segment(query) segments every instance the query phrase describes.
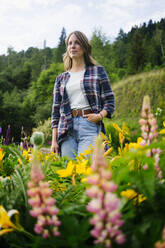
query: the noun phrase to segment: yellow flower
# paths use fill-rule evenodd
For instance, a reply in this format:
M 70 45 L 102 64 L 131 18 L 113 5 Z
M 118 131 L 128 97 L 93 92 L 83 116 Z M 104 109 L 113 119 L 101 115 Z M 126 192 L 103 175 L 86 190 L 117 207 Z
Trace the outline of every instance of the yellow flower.
M 122 133 L 123 132 L 121 128 L 115 123 L 112 124 L 115 129 L 120 133 L 121 132 Z
M 4 154 L 2 148 L 0 148 L 0 161 L 2 161 L 4 157 L 5 153 Z
M 146 197 L 141 194 L 139 194 L 132 189 L 128 189 L 125 191 L 123 191 L 119 194 L 122 196 L 123 196 L 128 200 L 135 198 L 134 200 L 134 204 L 137 200 L 138 202 L 139 203 L 140 203 L 148 198 L 146 198 Z
M 75 167 L 75 163 L 74 165 L 73 161 L 70 160 L 68 163 L 67 167 L 65 168 L 67 169 L 57 170 L 56 172 L 59 176 L 60 177 L 66 177 L 71 176 Z
M 146 197 L 141 194 L 139 194 L 138 197 L 138 202 L 140 203 L 148 198 L 146 198 Z
M 18 211 L 13 209 L 14 210 L 11 210 L 7 213 L 5 209 L 0 204 L 0 236 L 1 236 L 6 233 L 14 231 L 14 230 L 21 231 L 23 230 L 22 226 L 19 223 L 19 213 Z M 16 217 L 16 224 L 13 223 L 10 219 L 10 217 L 13 215 L 17 216 Z
M 112 151 L 113 149 L 113 147 L 111 147 L 104 153 L 104 157 L 108 156 Z
M 131 199 L 135 197 L 137 194 L 133 189 L 128 189 L 125 191 L 123 191 L 119 194 L 122 196 L 126 197 L 127 199 Z
M 106 135 L 102 132 L 100 134 L 103 140 L 106 141 L 107 139 Z
M 128 144 L 129 149 L 133 148 L 134 149 L 139 149 L 140 148 L 141 149 L 142 148 L 141 143 L 143 141 L 142 137 L 138 137 L 137 142 L 138 143 L 129 143 L 129 146 Z
M 18 158 L 18 161 L 19 165 L 22 165 L 22 162 L 20 158 Z
M 89 166 L 86 170 L 85 175 L 87 175 L 87 176 L 92 174 L 92 170 Z
M 88 162 L 88 160 L 86 160 L 80 163 L 76 164 L 76 174 L 85 174 L 86 170 L 86 166 Z
M 49 158 L 49 156 L 47 154 L 45 157 L 46 162 Z

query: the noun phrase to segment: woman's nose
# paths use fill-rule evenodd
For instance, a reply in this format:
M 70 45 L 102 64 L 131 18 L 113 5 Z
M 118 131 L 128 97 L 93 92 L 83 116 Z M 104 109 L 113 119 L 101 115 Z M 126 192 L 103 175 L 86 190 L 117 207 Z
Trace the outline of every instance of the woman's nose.
M 75 47 L 75 43 L 72 43 L 71 46 L 72 48 Z

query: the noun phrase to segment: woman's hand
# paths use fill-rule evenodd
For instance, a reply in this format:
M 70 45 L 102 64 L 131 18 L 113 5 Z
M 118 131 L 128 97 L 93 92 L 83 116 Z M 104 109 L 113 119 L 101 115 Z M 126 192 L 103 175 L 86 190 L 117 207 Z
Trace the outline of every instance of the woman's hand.
M 87 114 L 82 117 L 84 117 L 88 119 L 88 121 L 97 123 L 97 122 L 102 120 L 102 118 L 100 114 L 96 114 L 92 113 L 93 114 Z
M 58 144 L 57 142 L 53 142 L 51 146 L 50 152 L 57 153 L 58 153 L 58 147 L 59 149 Z

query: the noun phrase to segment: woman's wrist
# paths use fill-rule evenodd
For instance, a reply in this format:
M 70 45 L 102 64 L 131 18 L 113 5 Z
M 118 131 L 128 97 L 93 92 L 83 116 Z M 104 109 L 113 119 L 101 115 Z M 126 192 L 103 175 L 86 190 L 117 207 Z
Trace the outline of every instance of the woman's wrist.
M 102 121 L 103 119 L 103 115 L 100 113 L 97 114 L 97 115 L 99 119 L 99 121 Z
M 100 112 L 99 114 L 101 118 L 102 121 L 104 117 L 102 113 Z

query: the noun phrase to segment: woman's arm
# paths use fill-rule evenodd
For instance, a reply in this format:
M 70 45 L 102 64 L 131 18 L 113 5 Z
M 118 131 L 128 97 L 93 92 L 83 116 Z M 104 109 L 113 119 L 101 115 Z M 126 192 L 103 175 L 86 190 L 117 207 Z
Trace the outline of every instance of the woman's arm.
M 101 97 L 103 104 L 103 110 L 101 112 L 104 110 L 108 111 L 107 112 L 106 116 L 109 118 L 111 118 L 113 113 L 115 109 L 115 99 L 114 94 L 111 88 L 109 79 L 107 74 L 104 68 L 104 67 L 99 68 L 101 69 L 101 79 L 100 83 L 101 87 Z
M 58 129 L 57 128 L 53 128 L 52 131 L 52 139 L 51 150 L 50 148 L 51 152 L 59 153 L 58 152 L 58 148 L 57 137 L 57 133 Z
M 59 87 L 59 77 L 57 77 L 54 88 L 53 97 L 52 113 L 51 122 L 52 134 L 52 138 L 51 151 L 54 152 L 58 153 L 58 145 L 57 140 L 58 128 L 58 124 L 60 116 L 60 111 L 61 97 Z

